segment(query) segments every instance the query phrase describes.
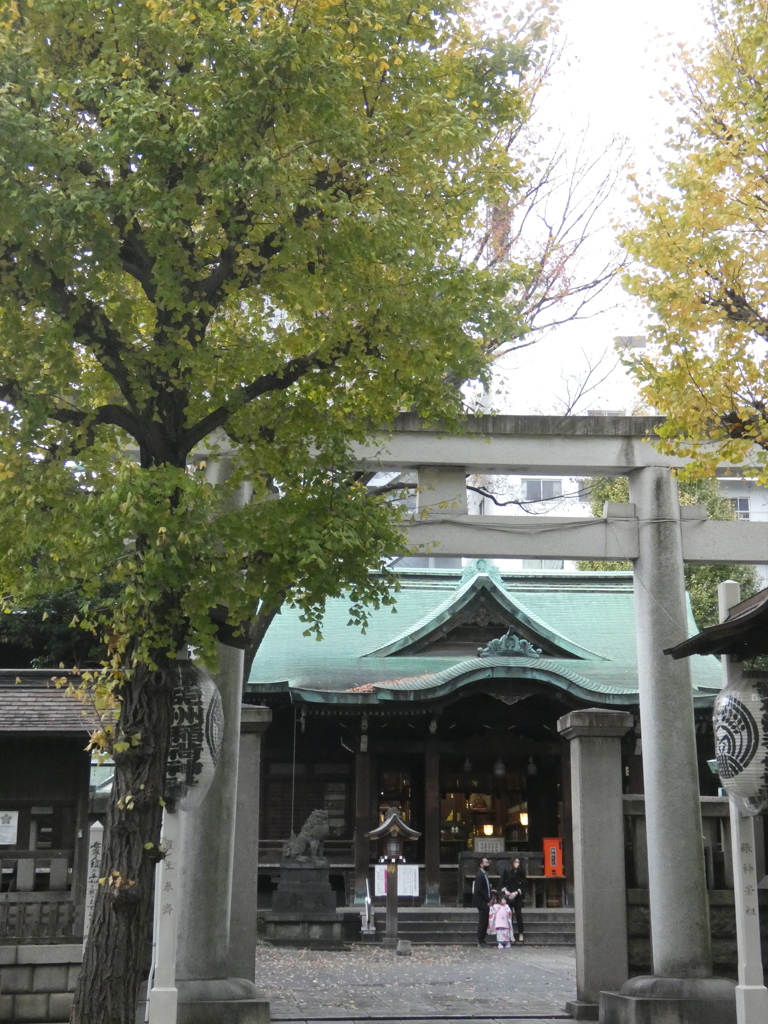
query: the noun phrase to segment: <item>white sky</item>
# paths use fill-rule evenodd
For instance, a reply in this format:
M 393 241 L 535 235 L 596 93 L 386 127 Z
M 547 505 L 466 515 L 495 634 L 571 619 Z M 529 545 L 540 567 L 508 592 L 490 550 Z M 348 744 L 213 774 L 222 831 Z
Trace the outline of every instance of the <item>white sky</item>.
M 574 139 L 586 127 L 596 153 L 615 136 L 626 137 L 636 170 L 652 173 L 663 144 L 664 128 L 673 122 L 673 111 L 661 95 L 672 72 L 669 61 L 679 42 L 694 44 L 707 35 L 706 2 L 695 0 L 561 0 L 563 56 L 539 110 L 543 121 Z M 522 413 L 563 411 L 563 399 L 569 387 L 608 349 L 607 368 L 613 365 L 612 342 L 613 336 L 643 334 L 643 311 L 635 304 L 625 301 L 624 293 L 617 287 L 608 302 L 622 305 L 578 324 L 558 328 L 539 344 L 512 357 L 499 372 L 500 397 L 495 398 L 495 410 Z M 578 406 L 576 412 L 601 408 L 630 410 L 636 401 L 634 389 L 620 369 Z M 615 211 L 628 209 L 626 197 L 616 196 Z M 606 225 L 603 245 L 611 242 L 613 231 Z

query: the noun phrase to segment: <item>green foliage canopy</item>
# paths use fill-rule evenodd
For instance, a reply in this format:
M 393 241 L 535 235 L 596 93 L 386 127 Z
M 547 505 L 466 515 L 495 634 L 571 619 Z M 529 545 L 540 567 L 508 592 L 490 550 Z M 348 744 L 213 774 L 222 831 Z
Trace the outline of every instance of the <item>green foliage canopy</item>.
M 742 599 L 750 596 L 758 590 L 759 582 L 755 569 L 751 565 L 710 564 L 698 565 L 686 564 L 684 568 L 686 589 L 689 595 L 694 618 L 700 629 L 719 622 L 717 586 L 725 580 L 734 580 L 741 585 Z M 680 480 L 680 505 L 705 504 L 709 518 L 715 520 L 735 520 L 737 516 L 732 504 L 720 491 L 717 480 L 709 477 L 690 480 Z M 629 482 L 627 477 L 610 478 L 596 478 L 589 481 L 590 505 L 593 516 L 602 516 L 605 502 L 629 502 Z M 588 561 L 577 562 L 577 568 L 584 571 L 630 570 L 631 563 Z
M 112 655 L 103 707 L 120 702 L 118 732 L 106 738 L 115 760 L 115 784 L 104 836 L 103 874 L 74 1003 L 74 1024 L 130 1024 L 141 979 L 177 663 L 174 654 L 189 642 L 211 666 L 217 629 L 209 610 L 225 610 L 231 631 L 260 630 L 286 599 L 299 606 L 316 629 L 326 596 L 349 593 L 352 622 L 364 622 L 366 602 L 389 601 L 389 581 L 368 571 L 403 548 L 392 507 L 365 486 L 348 449 L 405 409 L 454 423 L 461 408 L 457 383 L 486 373 L 485 353 L 526 330 L 516 294 L 532 272 L 510 263 L 494 271 L 460 257 L 460 240 L 481 230 L 483 210 L 506 205 L 520 187 L 522 171 L 509 144 L 529 114 L 521 82 L 540 45 L 534 22 L 523 39 L 506 23 L 491 37 L 473 22 L 466 3 L 338 0 L 240 0 L 67 0 L 0 0 L 0 530 L 9 541 L 0 551 L 0 592 L 6 610 L 30 607 L 54 594 L 75 594 L 73 622 L 105 639 Z
M 0 587 L 9 609 L 61 589 L 81 593 L 80 625 L 108 635 L 114 651 L 145 660 L 193 639 L 204 658 L 213 658 L 212 606 L 226 606 L 235 628 L 258 608 L 274 610 L 285 595 L 316 619 L 325 596 L 350 589 L 354 619 L 363 619 L 363 601 L 382 599 L 386 591 L 365 570 L 401 547 L 388 505 L 368 493 L 349 465 L 348 444 L 406 407 L 451 420 L 459 410 L 454 382 L 484 374 L 482 347 L 525 330 L 511 298 L 527 271 L 514 265 L 493 273 L 457 259 L 457 240 L 476 228 L 479 206 L 503 203 L 518 189 L 521 169 L 503 141 L 528 115 L 519 83 L 539 44 L 504 25 L 493 39 L 474 26 L 463 3 L 363 3 L 316 0 L 294 4 L 156 0 L 119 4 L 85 0 L 0 3 L 0 530 L 14 541 L 0 556 Z M 212 485 L 205 465 L 225 452 L 231 470 L 226 484 Z M 243 508 L 234 499 L 246 481 L 253 495 Z
M 765 168 L 768 151 L 768 4 L 763 0 L 717 0 L 712 6 L 713 38 L 703 53 L 684 59 L 685 82 L 675 97 L 682 112 L 670 141 L 671 154 L 664 167 L 664 183 L 638 196 L 636 222 L 624 231 L 622 242 L 636 262 L 626 286 L 647 303 L 656 320 L 649 333 L 659 347 L 658 355 L 640 360 L 633 366 L 647 400 L 668 417 L 660 431 L 666 450 L 693 453 L 700 471 L 709 472 L 723 458 L 741 464 L 753 443 L 768 451 L 768 364 L 765 357 L 768 338 L 768 262 L 765 244 L 768 214 L 765 198 Z M 752 473 L 768 480 L 766 456 L 760 452 Z

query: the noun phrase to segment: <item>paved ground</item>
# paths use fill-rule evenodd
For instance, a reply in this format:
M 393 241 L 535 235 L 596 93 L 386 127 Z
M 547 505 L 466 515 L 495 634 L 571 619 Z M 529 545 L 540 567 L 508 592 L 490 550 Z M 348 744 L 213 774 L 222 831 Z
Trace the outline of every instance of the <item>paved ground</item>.
M 541 1024 L 570 1019 L 564 1010 L 565 1000 L 575 998 L 575 965 L 573 948 L 520 946 L 509 950 L 479 949 L 473 946 L 413 946 L 410 958 L 376 946 L 357 945 L 340 952 L 283 949 L 264 944 L 257 947 L 256 982 L 270 998 L 272 1019 L 284 1022 L 381 1021 L 438 1024 L 456 1020 L 525 1022 Z

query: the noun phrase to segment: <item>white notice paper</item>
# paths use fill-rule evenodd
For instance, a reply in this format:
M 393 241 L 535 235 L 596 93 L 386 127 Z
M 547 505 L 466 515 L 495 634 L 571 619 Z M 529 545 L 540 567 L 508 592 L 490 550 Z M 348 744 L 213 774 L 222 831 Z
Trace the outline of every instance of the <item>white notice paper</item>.
M 399 897 L 419 896 L 419 886 L 418 865 L 400 865 L 397 869 L 397 885 Z M 387 864 L 376 864 L 374 870 L 374 896 L 385 896 L 387 891 Z
M 15 845 L 17 842 L 18 826 L 18 811 L 0 811 L 0 845 Z

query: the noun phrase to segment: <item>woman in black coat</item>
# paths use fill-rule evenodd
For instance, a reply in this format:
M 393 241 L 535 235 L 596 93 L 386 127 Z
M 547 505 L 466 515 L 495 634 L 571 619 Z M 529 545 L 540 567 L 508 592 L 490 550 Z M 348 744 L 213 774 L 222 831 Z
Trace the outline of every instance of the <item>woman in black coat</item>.
M 524 942 L 524 929 L 522 913 L 524 898 L 524 886 L 526 875 L 519 858 L 514 858 L 512 866 L 505 871 L 501 880 L 502 892 L 506 894 L 508 902 L 514 913 L 518 933 L 516 941 Z

